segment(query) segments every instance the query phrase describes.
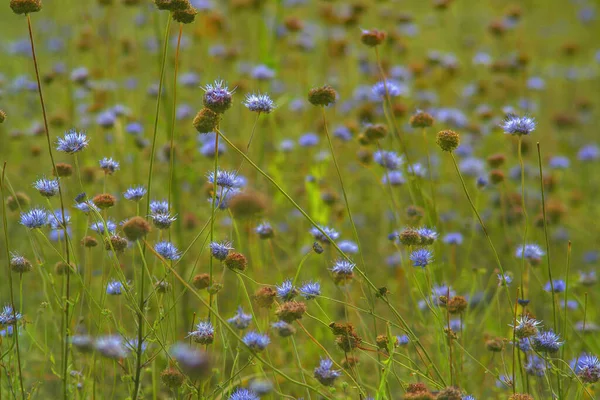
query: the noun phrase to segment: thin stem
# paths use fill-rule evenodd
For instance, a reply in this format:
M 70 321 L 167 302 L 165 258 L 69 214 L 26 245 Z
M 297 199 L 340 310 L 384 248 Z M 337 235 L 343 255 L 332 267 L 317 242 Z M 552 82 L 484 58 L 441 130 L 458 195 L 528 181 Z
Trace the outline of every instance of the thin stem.
M 217 189 L 218 156 L 219 154 L 219 134 L 215 134 L 214 151 L 213 185 L 212 194 L 211 208 L 212 216 L 210 223 L 210 243 L 214 242 L 214 227 L 215 215 L 216 211 L 215 208 L 217 205 L 216 201 Z M 213 259 L 212 254 L 209 258 L 209 289 L 213 284 Z M 212 308 L 213 297 L 212 289 L 209 294 L 209 304 Z M 208 319 L 210 320 L 211 316 L 211 312 L 209 307 L 209 312 Z M 223 201 L 223 198 L 220 198 L 220 201 Z M 220 195 L 223 196 L 223 191 Z
M 179 59 L 180 45 L 182 35 L 183 25 L 184 24 L 180 23 L 176 49 L 174 71 L 173 94 L 173 108 L 171 125 L 170 134 L 170 153 L 169 160 L 170 158 L 169 175 L 168 202 L 169 206 L 171 204 L 172 186 L 174 171 L 174 160 L 175 156 L 174 147 L 174 135 L 176 119 L 177 90 L 177 80 Z
M 528 215 L 526 210 L 525 191 L 525 175 L 524 164 L 522 154 L 522 136 L 519 136 L 518 141 L 518 157 L 521 173 L 521 199 L 522 209 L 524 216 L 524 227 L 522 249 L 521 266 L 522 274 L 525 269 L 525 258 L 524 253 L 525 249 L 528 230 Z M 526 299 L 528 295 L 528 287 L 524 287 L 523 279 L 521 283 L 523 294 L 523 298 Z
M 32 53 L 32 57 L 34 65 L 40 101 L 43 117 L 48 149 L 49 154 L 54 174 L 54 176 L 59 177 L 57 170 L 52 150 L 52 146 L 49 133 L 48 121 L 42 89 L 32 30 L 31 17 L 27 13 L 27 18 L 28 30 Z M 62 378 L 63 384 L 63 396 L 65 400 L 68 398 L 67 374 L 68 364 L 68 351 L 69 333 L 68 324 L 69 320 L 70 288 L 70 268 L 67 268 L 66 277 L 66 281 L 64 313 L 65 320 L 64 331 L 64 341 L 63 345 L 64 349 L 63 358 L 63 374 Z M 63 227 L 65 239 L 65 253 L 68 266 L 70 264 L 70 255 L 68 243 L 68 237 L 67 224 L 63 222 Z M 62 191 L 62 188 L 59 181 L 58 188 L 62 218 L 62 222 L 66 221 Z
M 145 302 L 144 293 L 144 282 L 145 282 L 143 270 L 140 270 L 140 286 L 138 318 L 137 346 L 136 351 L 136 361 L 135 384 L 133 398 L 135 400 L 138 396 L 138 392 L 140 388 L 140 380 L 142 365 L 141 363 L 143 338 L 143 323 Z M 144 251 L 139 241 L 137 243 L 143 263 L 146 264 Z

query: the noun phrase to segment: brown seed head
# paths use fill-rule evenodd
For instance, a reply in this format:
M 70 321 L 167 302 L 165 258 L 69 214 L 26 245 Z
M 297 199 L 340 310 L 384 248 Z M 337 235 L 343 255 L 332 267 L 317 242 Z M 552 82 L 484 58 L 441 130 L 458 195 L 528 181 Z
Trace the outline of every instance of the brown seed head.
M 7 198 L 6 202 L 7 206 L 11 211 L 16 211 L 20 209 L 18 208 L 23 208 L 27 207 L 30 203 L 30 199 L 25 193 L 21 192 L 16 192 L 14 196 L 12 195 Z
M 269 308 L 273 303 L 277 295 L 277 291 L 271 287 L 265 286 L 257 290 L 254 295 L 254 299 L 258 306 L 264 308 Z
M 438 133 L 437 136 L 436 142 L 440 148 L 444 151 L 451 152 L 457 148 L 460 143 L 460 135 L 452 130 L 443 130 Z
M 192 282 L 195 288 L 200 290 L 208 288 L 210 283 L 210 278 L 209 274 L 205 273 L 201 273 L 203 274 L 198 274 L 194 276 Z
M 301 302 L 292 301 L 288 301 L 281 304 L 276 311 L 276 314 L 279 319 L 289 323 L 302 318 L 303 315 L 306 311 L 306 307 L 305 303 Z
M 40 11 L 42 7 L 42 3 L 41 0 L 10 0 L 10 7 L 15 14 L 27 14 Z
M 94 237 L 90 236 L 86 236 L 82 239 L 81 238 L 81 243 L 84 247 L 93 248 L 91 247 L 96 247 L 98 244 L 98 242 Z
M 310 103 L 316 106 L 327 106 L 336 102 L 337 92 L 330 86 L 325 84 L 325 86 L 314 88 L 309 91 L 308 95 L 308 99 Z
M 412 115 L 409 121 L 410 125 L 415 128 L 424 128 L 429 127 L 433 125 L 434 121 L 433 117 L 429 113 L 422 111 L 418 111 L 416 114 Z
M 129 241 L 135 241 L 140 239 L 146 236 L 150 232 L 151 228 L 149 222 L 145 219 L 139 216 L 135 216 L 123 224 L 123 232 Z
M 170 387 L 168 388 L 175 389 L 181 387 L 185 379 L 184 375 L 177 369 L 173 367 L 169 367 L 161 372 L 161 380 L 165 386 Z
M 115 205 L 116 199 L 113 195 L 106 193 L 102 194 L 100 194 L 95 196 L 92 201 L 98 208 L 102 209 L 106 209 L 111 207 Z
M 218 124 L 220 119 L 220 115 L 205 107 L 200 110 L 195 117 L 193 121 L 193 125 L 199 133 L 208 133 L 213 131 Z
M 246 257 L 242 254 L 237 252 L 233 252 L 231 251 L 225 259 L 224 263 L 229 269 L 243 271 L 247 268 L 247 261 Z
M 363 30 L 361 34 L 361 42 L 366 45 L 370 47 L 374 47 L 379 45 L 383 43 L 386 37 L 386 32 L 375 29 L 369 30 Z

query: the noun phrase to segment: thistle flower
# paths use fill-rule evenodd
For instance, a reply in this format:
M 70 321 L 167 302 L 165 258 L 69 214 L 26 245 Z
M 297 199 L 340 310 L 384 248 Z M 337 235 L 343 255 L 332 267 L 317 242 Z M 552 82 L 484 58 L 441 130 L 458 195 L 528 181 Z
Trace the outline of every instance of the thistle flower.
M 321 292 L 320 282 L 306 282 L 301 286 L 299 290 L 302 297 L 303 297 L 307 300 L 310 300 L 318 296 L 320 296 Z
M 168 213 L 152 213 L 151 212 L 150 217 L 152 220 L 154 225 L 159 229 L 168 229 L 171 225 L 173 222 L 177 220 L 177 216 L 172 216 L 171 214 L 167 212 Z
M 11 252 L 10 257 L 10 267 L 13 272 L 20 273 L 24 273 L 30 271 L 32 268 L 31 262 L 29 260 L 17 253 Z
M 58 179 L 49 179 L 43 178 L 34 182 L 34 187 L 42 196 L 47 197 L 52 197 L 59 193 L 59 184 Z
M 389 170 L 395 170 L 399 169 L 403 162 L 403 158 L 396 153 L 391 151 L 385 151 L 381 150 L 375 152 L 373 156 L 373 160 L 378 164 Z
M 30 229 L 34 229 L 44 227 L 48 222 L 48 216 L 47 212 L 43 209 L 39 208 L 35 208 L 20 214 L 20 223 L 26 227 Z
M 348 240 L 343 240 L 338 243 L 338 246 L 341 251 L 348 254 L 355 254 L 359 252 L 359 248 L 357 244 L 352 241 Z
M 262 239 L 268 239 L 273 237 L 274 235 L 274 231 L 270 223 L 266 222 L 264 222 L 260 224 L 255 228 L 255 231 L 259 236 Z
M 177 261 L 181 256 L 179 251 L 172 243 L 165 241 L 161 241 L 155 245 L 155 251 L 161 256 L 167 260 Z
M 326 386 L 332 386 L 335 380 L 342 375 L 341 371 L 332 369 L 333 363 L 331 359 L 325 358 L 327 359 L 321 359 L 318 367 L 314 369 L 314 377 L 322 384 Z
M 97 351 L 104 356 L 108 358 L 115 359 L 119 359 L 127 357 L 128 353 L 128 350 L 120 336 L 112 335 L 107 336 L 102 336 L 96 339 L 94 346 Z
M 600 360 L 595 356 L 585 354 L 572 361 L 571 366 L 572 368 L 579 378 L 585 383 L 597 383 L 600 379 Z
M 233 392 L 229 398 L 229 400 L 260 400 L 259 396 L 257 394 L 250 390 L 242 388 L 238 388 Z
M 515 254 L 517 258 L 524 258 L 529 261 L 532 265 L 536 265 L 540 262 L 542 257 L 545 253 L 538 245 L 534 244 L 527 244 L 524 246 L 518 246 Z
M 294 298 L 298 293 L 298 289 L 294 287 L 291 280 L 287 279 L 280 285 L 276 285 L 277 295 L 282 299 L 286 301 L 288 301 Z
M 328 244 L 330 242 L 329 238 L 335 241 L 339 238 L 339 233 L 335 229 L 327 227 L 319 224 L 320 230 L 316 227 L 311 227 L 310 232 L 315 239 L 322 243 Z
M 217 80 L 212 84 L 208 84 L 203 89 L 205 92 L 203 99 L 204 106 L 216 113 L 221 114 L 231 107 L 232 101 L 232 95 L 235 90 L 230 91 L 223 80 Z
M 541 331 L 536 335 L 531 338 L 531 344 L 533 349 L 539 352 L 548 353 L 556 353 L 560 347 L 564 343 L 560 339 L 559 335 L 550 330 L 548 331 Z
M 560 293 L 565 291 L 566 289 L 566 285 L 565 281 L 560 279 L 556 279 L 551 282 L 547 282 L 544 287 L 544 290 L 550 292 L 554 291 L 554 293 Z
M 418 249 L 412 252 L 409 257 L 412 262 L 414 267 L 419 267 L 424 268 L 430 264 L 433 260 L 433 256 L 431 251 L 427 249 Z
M 250 331 L 244 336 L 242 340 L 251 350 L 256 351 L 261 351 L 265 349 L 270 342 L 269 336 L 262 334 L 258 333 L 254 331 Z
M 250 324 L 252 320 L 252 315 L 246 314 L 243 311 L 242 307 L 240 306 L 239 306 L 236 313 L 233 317 L 228 319 L 227 322 L 235 327 L 240 330 L 246 329 Z
M 136 202 L 140 201 L 144 196 L 147 192 L 146 188 L 145 187 L 140 185 L 141 186 L 135 186 L 128 189 L 123 193 L 123 197 L 128 200 L 130 200 Z
M 247 94 L 245 99 L 243 105 L 251 111 L 259 113 L 263 113 L 267 114 L 273 111 L 275 107 L 273 100 L 266 94 L 259 94 Z
M 5 305 L 0 313 L 0 326 L 12 325 L 16 324 L 16 322 L 22 318 L 21 314 L 15 310 L 13 308 L 10 304 Z
M 79 133 L 74 130 L 72 130 L 65 134 L 63 138 L 58 138 L 57 146 L 57 150 L 64 152 L 68 154 L 74 154 L 84 149 L 88 146 L 89 142 L 87 136 L 83 133 Z
M 188 337 L 190 337 L 197 343 L 205 345 L 213 343 L 214 337 L 214 329 L 212 323 L 209 321 L 201 321 L 196 325 L 196 329 L 193 331 L 188 333 Z
M 220 261 L 224 261 L 229 254 L 230 250 L 233 250 L 232 243 L 227 241 L 223 241 L 221 242 L 211 242 L 209 246 L 213 257 Z
M 217 170 L 216 177 L 216 185 L 221 187 L 230 189 L 233 188 L 240 188 L 244 186 L 245 182 L 244 178 L 238 176 L 237 172 L 232 172 L 220 170 Z M 215 176 L 214 171 L 207 172 L 207 178 L 209 183 L 215 184 Z
M 106 292 L 107 294 L 112 295 L 121 295 L 124 288 L 120 281 L 112 280 L 107 284 Z
M 501 126 L 506 134 L 517 135 L 519 136 L 524 135 L 528 135 L 535 129 L 536 125 L 535 119 L 526 116 L 520 117 L 513 114 L 509 114 L 505 119 L 500 126 Z
M 112 235 L 116 232 L 117 225 L 112 221 L 111 220 L 107 220 L 106 219 L 105 224 L 101 221 L 92 223 L 90 226 L 90 229 L 102 235 L 104 235 L 105 231 L 105 228 L 107 229 L 108 233 Z M 105 226 L 106 223 L 106 227 Z
M 105 157 L 99 161 L 100 168 L 108 175 L 111 175 L 120 168 L 120 163 L 110 158 Z

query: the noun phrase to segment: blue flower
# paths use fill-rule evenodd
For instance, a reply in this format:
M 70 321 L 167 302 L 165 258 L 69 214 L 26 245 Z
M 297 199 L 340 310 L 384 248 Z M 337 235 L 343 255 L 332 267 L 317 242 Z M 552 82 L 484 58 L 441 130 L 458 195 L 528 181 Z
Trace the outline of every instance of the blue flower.
M 59 151 L 65 152 L 69 154 L 73 154 L 78 152 L 82 150 L 87 147 L 89 143 L 87 137 L 84 133 L 79 133 L 74 130 L 70 130 L 63 138 L 58 138 L 57 149 Z
M 246 329 L 248 327 L 252 320 L 252 316 L 244 313 L 242 308 L 240 305 L 237 310 L 237 312 L 233 317 L 228 319 L 227 322 L 235 327 L 240 330 Z
M 339 242 L 338 241 L 338 246 L 341 251 L 345 253 L 351 254 L 355 254 L 359 252 L 359 248 L 357 244 L 352 241 L 348 240 L 343 240 Z
M 498 282 L 498 286 L 510 286 L 513 280 L 512 276 L 508 274 L 497 274 Z
M 203 375 L 210 370 L 209 367 L 209 359 L 205 352 L 194 348 L 185 343 L 176 343 L 171 349 L 171 354 L 185 373 L 195 378 Z
M 288 301 L 292 299 L 297 295 L 298 291 L 293 285 L 292 281 L 290 279 L 286 279 L 282 284 L 278 286 L 276 284 L 277 295 L 282 299 L 286 301 Z
M 106 292 L 107 294 L 112 295 L 121 295 L 124 288 L 120 281 L 112 280 L 107 284 Z
M 262 94 L 247 94 L 243 104 L 246 107 L 251 111 L 259 113 L 263 113 L 267 114 L 271 112 L 275 107 L 273 100 L 266 94 Z
M 600 159 L 600 149 L 597 145 L 593 144 L 589 144 L 591 145 L 586 145 L 581 148 L 578 152 L 578 159 L 581 161 L 594 161 Z
M 169 212 L 169 203 L 166 201 L 158 201 L 154 200 L 152 201 L 151 201 L 149 206 L 151 214 L 168 214 Z
M 216 185 L 217 185 L 223 188 L 239 188 L 244 186 L 244 178 L 238 177 L 237 172 L 232 172 L 220 170 L 217 170 L 216 179 Z M 207 176 L 209 183 L 215 184 L 215 176 L 214 171 L 207 172 Z
M 211 84 L 207 84 L 205 88 L 203 88 L 205 92 L 203 99 L 204 106 L 208 108 L 217 113 L 222 113 L 231 107 L 231 101 L 234 90 L 230 91 L 226 84 L 223 80 L 218 80 Z
M 96 119 L 96 123 L 100 126 L 104 128 L 112 128 L 116 122 L 117 115 L 116 114 L 113 110 L 105 110 L 98 115 Z
M 225 241 L 220 242 L 211 242 L 209 246 L 213 257 L 221 261 L 225 260 L 229 253 L 233 248 L 231 242 Z
M 560 339 L 559 335 L 550 330 L 548 331 L 541 331 L 535 336 L 531 337 L 531 345 L 533 349 L 539 352 L 550 353 L 556 353 L 560 347 L 564 343 Z
M 270 340 L 268 336 L 254 331 L 250 331 L 244 336 L 242 340 L 251 350 L 256 351 L 261 351 L 265 349 L 270 342 Z
M 571 367 L 580 379 L 585 383 L 597 383 L 600 379 L 600 361 L 597 356 L 592 355 L 584 354 L 579 357 L 571 362 Z
M 339 275 L 344 275 L 349 276 L 353 274 L 353 271 L 356 265 L 356 264 L 353 263 L 344 259 L 339 259 L 337 260 L 336 260 L 331 270 L 334 274 Z
M 409 257 L 412 262 L 414 267 L 419 267 L 424 268 L 430 264 L 433 260 L 433 256 L 431 251 L 427 249 L 421 249 L 414 250 Z
M 143 132 L 143 125 L 139 122 L 131 122 L 126 125 L 125 130 L 128 134 L 135 135 L 141 135 Z
M 569 158 L 562 156 L 555 156 L 551 158 L 549 162 L 549 166 L 553 169 L 568 169 L 570 166 L 570 162 Z
M 209 344 L 213 342 L 214 336 L 214 327 L 210 321 L 201 321 L 196 325 L 196 329 L 188 334 L 188 337 L 191 337 L 196 343 L 205 344 Z
M 125 345 L 121 337 L 114 335 L 108 336 L 102 336 L 96 339 L 94 346 L 97 351 L 104 356 L 108 358 L 114 359 L 118 359 L 125 358 L 128 354 L 128 349 Z
M 302 147 L 312 147 L 317 146 L 319 142 L 319 138 L 316 134 L 312 133 L 307 133 L 303 135 L 298 139 L 298 144 Z
M 172 260 L 174 261 L 180 259 L 180 254 L 177 248 L 171 243 L 166 241 L 162 241 L 155 245 L 155 251 L 161 256 L 167 260 Z
M 123 197 L 128 200 L 135 201 L 135 202 L 139 201 L 144 197 L 147 192 L 147 189 L 143 186 L 139 185 L 141 186 L 137 186 L 131 187 L 124 192 Z
M 329 238 L 335 241 L 339 238 L 339 233 L 335 229 L 327 227 L 328 226 L 319 225 L 320 230 L 316 227 L 311 227 L 310 232 L 314 238 L 320 242 L 325 243 L 330 243 Z
M 380 150 L 375 152 L 373 158 L 376 163 L 384 167 L 389 170 L 397 170 L 401 165 L 403 161 L 402 157 L 397 154 L 396 152 Z
M 530 375 L 539 377 L 543 377 L 546 371 L 546 367 L 544 359 L 543 359 L 536 355 L 530 357 L 528 362 L 525 366 L 526 373 Z
M 500 126 L 503 128 L 506 134 L 517 135 L 528 135 L 533 132 L 536 126 L 535 118 L 526 117 L 528 116 L 519 117 L 513 114 L 509 114 Z
M 98 212 L 100 212 L 100 209 L 92 203 L 87 201 L 82 201 L 84 202 L 77 203 L 74 207 L 86 214 L 92 213 L 93 211 Z
M 150 216 L 155 226 L 159 229 L 168 229 L 171 225 L 177 219 L 176 216 L 172 216 L 171 214 L 167 212 L 168 213 L 151 213 Z
M 402 346 L 408 344 L 410 341 L 409 337 L 406 335 L 396 336 L 396 344 L 400 346 Z
M 3 307 L 2 312 L 0 312 L 0 325 L 13 325 L 19 320 L 23 317 L 22 316 L 21 314 L 12 308 L 14 307 L 8 304 Z
M 557 280 L 553 280 L 551 285 L 551 282 L 547 282 L 544 287 L 544 290 L 550 292 L 551 292 L 553 288 L 555 294 L 556 293 L 560 293 L 565 291 L 566 289 L 566 284 L 564 280 L 558 279 Z
M 47 197 L 51 197 L 56 195 L 59 191 L 59 184 L 58 179 L 49 179 L 43 178 L 34 182 L 34 187 L 42 196 Z
M 94 231 L 103 235 L 105 232 L 105 224 L 109 234 L 115 234 L 117 225 L 112 221 L 111 220 L 107 220 L 104 225 L 102 221 L 92 223 L 89 228 Z
M 260 238 L 265 239 L 272 238 L 274 235 L 274 231 L 270 223 L 266 222 L 262 222 L 264 223 L 260 223 L 255 229 L 255 231 L 259 236 Z
M 345 126 L 337 126 L 333 131 L 333 136 L 346 142 L 351 140 L 353 135 L 351 131 Z
M 259 396 L 252 391 L 242 388 L 237 388 L 232 394 L 229 398 L 229 400 L 260 400 Z
M 115 171 L 119 170 L 120 166 L 119 162 L 116 161 L 111 158 L 104 157 L 104 158 L 99 161 L 99 164 L 102 170 L 107 174 L 112 175 Z
M 386 98 L 386 86 L 387 88 L 387 93 L 391 97 L 395 97 L 407 94 L 409 89 L 403 84 L 399 82 L 392 80 L 387 80 L 385 81 L 380 81 L 373 85 L 371 89 L 372 94 L 374 100 L 382 100 Z
M 534 244 L 527 244 L 524 246 L 518 246 L 515 254 L 517 258 L 524 258 L 533 264 L 539 263 L 542 257 L 545 253 L 538 245 Z
M 421 227 L 416 229 L 417 233 L 421 236 L 421 240 L 423 244 L 431 244 L 437 239 L 438 235 L 438 234 L 435 230 L 425 227 Z
M 319 366 L 314 369 L 314 377 L 322 384 L 326 386 L 331 386 L 338 377 L 342 375 L 341 371 L 332 369 L 333 365 L 333 361 L 327 358 L 325 359 L 321 359 Z
M 64 220 L 63 217 L 63 211 L 59 209 L 54 211 L 54 213 L 48 213 L 48 223 L 52 229 L 61 229 L 70 223 L 70 217 L 68 214 L 67 210 L 65 210 L 64 215 Z
M 301 296 L 305 298 L 306 300 L 310 300 L 320 295 L 321 293 L 320 283 L 318 282 L 305 282 L 300 288 L 300 292 Z
M 390 170 L 385 173 L 381 180 L 382 184 L 387 185 L 388 183 L 392 186 L 398 186 L 403 185 L 406 181 L 404 177 L 402 172 L 397 170 Z
M 20 223 L 29 229 L 33 229 L 40 228 L 46 225 L 48 220 L 48 216 L 47 212 L 43 209 L 39 208 L 36 208 L 20 214 Z

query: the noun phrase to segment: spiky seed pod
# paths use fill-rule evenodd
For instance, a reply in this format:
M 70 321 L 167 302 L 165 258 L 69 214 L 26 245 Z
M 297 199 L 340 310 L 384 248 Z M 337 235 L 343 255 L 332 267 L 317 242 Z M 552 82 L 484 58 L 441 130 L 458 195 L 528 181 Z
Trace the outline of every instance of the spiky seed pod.
M 463 296 L 454 296 L 448 301 L 446 305 L 447 309 L 450 314 L 459 314 L 463 312 L 467 309 L 468 304 L 466 300 Z
M 102 209 L 106 209 L 112 207 L 116 203 L 116 199 L 113 195 L 106 193 L 102 194 L 100 194 L 95 196 L 92 201 L 98 208 Z
M 348 322 L 349 323 L 343 323 L 333 322 L 329 324 L 330 328 L 335 335 L 340 335 L 353 334 L 355 331 L 354 325 L 352 323 Z
M 413 393 L 428 392 L 429 390 L 425 384 L 420 382 L 416 382 L 418 383 L 411 383 L 407 386 L 406 391 L 406 393 Z
M 486 347 L 489 351 L 494 352 L 500 352 L 503 350 L 504 346 L 504 341 L 500 338 L 495 338 L 486 341 Z
M 419 245 L 421 242 L 421 236 L 416 230 L 412 229 L 405 229 L 399 234 L 399 238 L 400 242 L 404 245 Z
M 197 13 L 197 10 L 193 7 L 191 6 L 187 8 L 182 10 L 176 10 L 172 12 L 172 17 L 174 21 L 184 24 L 189 24 L 193 22 Z
M 244 219 L 253 217 L 264 212 L 267 207 L 267 200 L 261 193 L 250 191 L 245 191 L 234 195 L 228 202 L 228 206 L 234 218 Z
M 370 47 L 374 47 L 379 45 L 383 43 L 386 37 L 386 32 L 375 29 L 369 30 L 363 30 L 361 34 L 361 42 L 366 45 Z
M 161 372 L 161 380 L 164 385 L 172 389 L 176 389 L 180 387 L 183 383 L 185 378 L 183 374 L 180 371 L 173 367 L 169 367 Z
M 42 7 L 42 3 L 41 0 L 10 0 L 10 7 L 15 14 L 27 14 L 40 11 Z
M 96 247 L 98 244 L 98 242 L 94 237 L 90 236 L 86 236 L 82 239 L 81 238 L 81 243 L 84 247 L 93 248 L 91 247 Z
M 22 274 L 23 273 L 28 272 L 32 269 L 32 265 L 30 261 L 24 257 L 20 256 L 15 256 L 17 257 L 11 257 L 10 263 L 10 267 L 13 272 Z
M 288 337 L 293 335 L 297 332 L 294 326 L 284 321 L 280 321 L 272 326 L 276 329 L 279 336 L 284 337 Z
M 151 228 L 149 222 L 143 218 L 139 216 L 135 216 L 123 224 L 123 231 L 126 237 L 130 241 L 135 241 L 140 239 L 146 236 L 150 232 Z
M 230 252 L 226 258 L 224 262 L 227 267 L 234 270 L 244 271 L 247 267 L 247 261 L 246 257 L 242 254 L 237 252 Z
M 276 314 L 279 319 L 289 323 L 302 318 L 303 315 L 306 311 L 306 307 L 305 303 L 301 302 L 292 301 L 288 301 L 281 304 L 276 311 Z
M 376 344 L 379 349 L 386 350 L 388 349 L 389 341 L 388 337 L 386 335 L 382 334 L 381 334 L 376 337 Z
M 436 142 L 440 148 L 444 151 L 451 152 L 457 148 L 460 143 L 460 135 L 452 130 L 445 130 L 438 132 Z
M 205 107 L 200 110 L 195 117 L 193 121 L 193 125 L 199 133 L 208 133 L 213 131 L 218 124 L 220 119 L 220 115 Z
M 106 250 L 110 250 L 114 249 L 114 251 L 118 253 L 122 252 L 126 249 L 128 245 L 128 241 L 124 238 L 121 237 L 117 235 L 113 235 L 104 240 Z
M 341 335 L 337 336 L 335 341 L 338 346 L 341 349 L 346 352 L 350 352 L 356 348 L 362 343 L 362 339 L 355 333 L 345 335 Z
M 459 400 L 463 399 L 461 391 L 458 388 L 454 387 L 447 387 L 439 392 L 437 395 L 436 400 Z
M 210 283 L 210 278 L 209 274 L 205 273 L 201 273 L 203 274 L 198 274 L 193 277 L 192 282 L 195 288 L 200 290 L 208 288 Z
M 61 276 L 67 274 L 70 269 L 70 273 L 73 273 L 77 271 L 77 267 L 73 264 L 71 262 L 70 266 L 66 263 L 62 261 L 60 261 L 56 263 L 54 267 L 55 271 L 56 274 Z
M 71 176 L 73 172 L 73 166 L 67 163 L 57 163 L 56 166 L 56 174 L 60 177 L 67 177 Z
M 316 106 L 327 106 L 336 102 L 337 93 L 331 86 L 327 85 L 311 89 L 310 88 L 308 95 L 308 99 L 310 103 Z
M 273 303 L 277 295 L 277 291 L 271 287 L 265 286 L 257 290 L 254 295 L 254 299 L 258 306 L 264 308 L 269 308 Z
M 7 115 L 5 111 L 0 109 L 0 123 L 3 123 L 6 119 Z
M 7 198 L 6 203 L 8 208 L 12 211 L 16 211 L 22 208 L 26 208 L 30 203 L 30 199 L 25 193 L 21 192 L 16 192 L 14 196 L 12 195 Z
M 370 141 L 374 141 L 382 139 L 386 137 L 388 133 L 388 130 L 386 126 L 382 124 L 373 124 L 375 125 L 370 125 L 365 129 L 364 134 Z
M 156 6 L 159 10 L 171 10 L 172 5 L 171 4 L 171 0 L 154 0 L 154 2 Z
M 412 115 L 409 121 L 410 125 L 414 128 L 424 128 L 429 127 L 433 125 L 434 121 L 433 117 L 429 113 L 421 111 L 418 111 L 416 114 Z

